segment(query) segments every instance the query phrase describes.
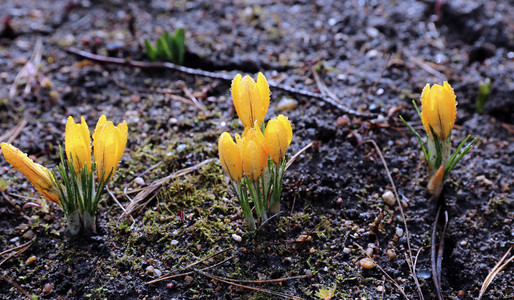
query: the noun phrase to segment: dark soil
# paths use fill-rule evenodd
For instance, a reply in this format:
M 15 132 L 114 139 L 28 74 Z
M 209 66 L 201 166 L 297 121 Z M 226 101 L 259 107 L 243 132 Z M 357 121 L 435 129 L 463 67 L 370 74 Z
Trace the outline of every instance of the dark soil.
M 127 218 L 119 219 L 123 212 L 108 194 L 103 197 L 97 217 L 98 234 L 90 238 L 70 238 L 62 211 L 55 205 L 23 207 L 27 202 L 41 203 L 40 197 L 21 174 L 0 158 L 0 252 L 33 241 L 25 251 L 0 253 L 0 299 L 17 299 L 34 295 L 46 299 L 174 299 L 268 299 L 276 296 L 227 284 L 194 271 L 203 267 L 206 274 L 230 279 L 267 280 L 310 274 L 307 278 L 267 284 L 240 283 L 313 300 L 319 291 L 335 287 L 335 299 L 401 299 L 400 292 L 378 268 L 364 269 L 357 262 L 366 256 L 356 245 L 369 249 L 377 263 L 403 288 L 410 300 L 419 298 L 406 258 L 408 249 L 406 233 L 398 206 L 385 205 L 381 195 L 393 187 L 371 139 L 379 145 L 404 205 L 413 257 L 419 254 L 416 269 L 425 300 L 436 298 L 431 272 L 430 245 L 436 206 L 426 195 L 426 169 L 416 140 L 397 117 L 401 114 L 421 132 L 422 127 L 412 105 L 426 83 L 450 82 L 459 101 L 453 134 L 454 148 L 467 134 L 478 137 L 478 142 L 450 175 L 442 192 L 449 216 L 441 274 L 443 293 L 448 299 L 475 299 L 488 273 L 513 243 L 514 103 L 514 6 L 511 1 L 439 1 L 380 1 L 257 1 L 234 4 L 230 1 L 93 1 L 3 0 L 0 17 L 0 135 L 4 142 L 14 135 L 13 144 L 47 167 L 54 167 L 58 161 L 58 145 L 63 144 L 66 118 L 84 116 L 92 129 L 101 113 L 118 123 L 126 119 L 130 127 L 127 148 L 109 188 L 125 208 L 140 189 L 169 174 L 217 156 L 217 138 L 224 130 L 234 134 L 242 131 L 230 98 L 230 81 L 153 68 L 145 69 L 88 61 L 63 50 L 72 47 L 102 55 L 147 60 L 142 46 L 144 39 L 156 40 L 163 32 L 182 27 L 186 29 L 186 66 L 227 74 L 264 72 L 269 81 L 313 92 L 321 92 L 314 75 L 348 108 L 377 116 L 371 119 L 355 117 L 321 100 L 273 88 L 268 119 L 283 112 L 293 123 L 294 136 L 289 157 L 314 140 L 316 144 L 301 155 L 286 173 L 280 214 L 254 232 L 247 232 L 241 212 L 217 159 L 190 174 L 168 182 L 153 200 Z M 489 287 L 484 299 L 514 299 L 514 268 L 511 264 L 501 271 Z M 18 81 L 12 98 L 8 95 L 15 78 L 31 56 L 39 38 L 42 43 L 41 60 L 36 79 L 29 81 L 30 91 L 24 92 L 26 80 Z M 488 77 L 493 89 L 481 115 L 474 110 L 479 84 Z M 170 94 L 189 99 L 189 90 L 207 109 L 178 101 Z M 296 108 L 279 112 L 277 104 L 285 98 L 297 100 Z M 191 274 L 147 285 L 161 274 L 179 274 L 191 270 Z M 18 136 L 8 131 L 27 120 Z M 312 236 L 310 241 L 295 242 L 301 234 Z

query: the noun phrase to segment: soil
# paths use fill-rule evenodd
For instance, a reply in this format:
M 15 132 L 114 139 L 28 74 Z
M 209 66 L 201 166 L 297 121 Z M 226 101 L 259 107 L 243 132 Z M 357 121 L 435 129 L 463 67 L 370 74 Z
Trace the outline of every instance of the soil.
M 424 299 L 436 298 L 431 271 L 431 233 L 437 206 L 426 194 L 426 169 L 417 140 L 398 119 L 401 114 L 420 132 L 424 131 L 413 106 L 425 84 L 448 81 L 455 90 L 458 106 L 453 136 L 454 147 L 469 134 L 479 140 L 450 175 L 442 192 L 448 214 L 441 274 L 442 294 L 448 299 L 476 299 L 489 271 L 513 244 L 514 102 L 514 4 L 510 1 L 351 1 L 180 1 L 95 1 L 3 0 L 0 15 L 0 138 L 11 143 L 50 169 L 58 163 L 58 146 L 63 144 L 66 117 L 85 117 L 91 129 L 102 113 L 115 122 L 127 121 L 130 127 L 127 148 L 109 188 L 113 195 L 104 194 L 97 216 L 97 234 L 91 237 L 70 237 L 62 211 L 55 204 L 45 204 L 25 178 L 0 158 L 0 282 L 0 298 L 87 299 L 270 299 L 278 296 L 222 282 L 219 278 L 245 280 L 290 279 L 275 283 L 242 282 L 238 284 L 312 300 L 332 288 L 336 299 L 402 299 L 402 294 L 383 273 L 387 272 L 411 300 L 420 298 L 407 262 L 409 238 Z M 234 134 L 242 131 L 230 97 L 230 81 L 158 68 L 141 68 L 91 61 L 65 51 L 70 47 L 102 55 L 148 62 L 142 46 L 146 38 L 155 41 L 163 32 L 181 27 L 186 28 L 186 66 L 227 75 L 264 73 L 270 82 L 320 94 L 326 88 L 346 107 L 375 117 L 360 118 L 317 98 L 273 88 L 268 119 L 282 112 L 293 123 L 294 137 L 288 152 L 289 157 L 311 142 L 315 144 L 300 155 L 286 172 L 280 214 L 254 232 L 247 232 L 241 212 L 217 158 L 217 138 L 224 130 Z M 139 191 L 158 179 L 211 158 L 215 160 L 187 175 L 166 182 L 152 200 L 126 218 L 114 197 L 126 208 Z M 514 268 L 511 263 L 493 280 L 483 299 L 514 299 Z M 377 150 L 369 140 L 377 142 L 399 193 L 407 223 L 406 232 L 398 205 L 386 205 L 381 195 L 394 189 Z M 493 86 L 482 114 L 475 111 L 479 84 L 489 77 Z M 28 78 L 15 80 L 41 41 L 41 60 Z M 368 251 L 381 268 L 364 269 L 359 262 L 365 255 L 357 245 Z M 189 274 L 153 283 L 160 275 L 185 273 Z M 281 111 L 283 99 L 297 101 Z M 189 104 L 193 95 L 205 108 Z M 4 252 L 26 243 L 27 248 Z

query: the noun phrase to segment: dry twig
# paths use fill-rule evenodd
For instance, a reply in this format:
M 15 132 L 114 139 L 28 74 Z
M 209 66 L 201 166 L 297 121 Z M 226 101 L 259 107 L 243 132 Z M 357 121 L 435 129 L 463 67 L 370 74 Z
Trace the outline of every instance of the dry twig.
M 203 70 L 190 68 L 174 64 L 169 62 L 152 62 L 136 61 L 127 59 L 110 57 L 94 54 L 74 48 L 66 48 L 64 51 L 93 61 L 135 67 L 143 69 L 167 69 L 176 71 L 191 75 L 201 76 L 230 82 L 233 78 L 233 76 L 226 74 L 211 72 Z M 270 87 L 278 89 L 300 96 L 314 98 L 320 100 L 329 104 L 345 113 L 367 119 L 372 119 L 377 117 L 377 115 L 372 113 L 362 113 L 351 109 L 335 101 L 329 97 L 318 93 L 314 93 L 306 90 L 298 89 L 288 86 L 272 82 L 268 82 Z
M 479 300 L 482 298 L 487 289 L 490 284 L 501 270 L 505 268 L 510 262 L 514 260 L 514 255 L 509 258 L 505 263 L 503 263 L 510 252 L 514 247 L 514 245 L 509 248 L 509 249 L 493 268 L 488 275 L 484 281 L 480 290 L 480 293 L 478 299 Z
M 22 121 L 12 128 L 8 130 L 1 136 L 0 137 L 0 142 L 2 142 L 7 139 L 6 143 L 12 143 L 25 127 L 26 126 L 28 122 L 24 119 Z
M 8 254 L 12 252 L 12 254 L 8 255 L 5 259 L 0 262 L 0 266 L 4 263 L 9 259 L 15 255 L 18 255 L 22 253 L 28 249 L 35 240 L 36 239 L 34 236 L 34 238 L 26 243 L 21 245 L 4 251 L 0 253 L 0 257 L 4 255 Z

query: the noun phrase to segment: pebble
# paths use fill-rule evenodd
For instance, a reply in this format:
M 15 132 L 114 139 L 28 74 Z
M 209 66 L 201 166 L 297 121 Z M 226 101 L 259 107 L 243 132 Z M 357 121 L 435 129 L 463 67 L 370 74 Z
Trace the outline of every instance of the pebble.
M 11 239 L 10 238 L 9 242 L 13 243 L 17 243 L 15 242 L 19 241 L 19 237 L 15 237 Z
M 399 237 L 402 237 L 404 232 L 402 228 L 401 227 L 397 227 L 396 230 L 395 234 Z
M 365 251 L 368 256 L 372 256 L 373 254 L 373 248 L 367 248 Z
M 376 292 L 383 292 L 384 290 L 384 286 L 380 285 L 381 286 L 377 286 L 376 290 L 378 291 Z
M 173 289 L 174 285 L 173 283 L 169 283 L 165 286 L 169 289 Z
M 293 99 L 289 98 L 282 98 L 276 105 L 276 109 L 277 111 L 281 111 L 294 110 L 297 106 L 297 101 Z
M 33 263 L 37 260 L 37 257 L 35 256 L 30 256 L 26 261 L 26 265 L 29 265 Z
M 177 240 L 172 240 L 171 242 L 171 246 L 172 244 L 173 246 L 179 244 L 179 241 Z
M 145 185 L 145 180 L 141 177 L 136 177 L 134 180 L 134 182 L 135 184 L 140 186 Z
M 290 257 L 286 257 L 282 260 L 284 260 L 284 263 L 286 263 L 290 264 L 292 262 L 292 258 Z
M 190 284 L 193 280 L 193 277 L 189 275 L 187 275 L 184 279 L 186 282 L 186 284 Z
M 460 290 L 457 295 L 460 299 L 461 298 L 465 297 L 466 294 L 464 290 Z
M 232 234 L 232 239 L 236 241 L 236 242 L 240 242 L 242 241 L 242 237 L 236 234 Z
M 47 283 L 46 285 L 45 283 L 43 290 L 42 289 L 43 294 L 50 294 L 52 291 L 54 286 L 53 283 Z
M 299 242 L 310 242 L 312 240 L 312 236 L 305 235 L 301 234 L 303 235 L 298 236 L 296 240 L 294 241 Z
M 459 245 L 460 243 L 460 246 L 466 246 L 467 245 L 467 241 L 465 240 L 461 240 L 463 241 L 460 241 Z
M 351 249 L 347 247 L 344 247 L 343 250 L 343 252 L 347 254 L 351 253 Z
M 359 263 L 360 264 L 362 268 L 366 269 L 370 269 L 375 267 L 376 265 L 371 259 L 367 258 L 364 258 L 360 260 Z
M 156 269 L 152 266 L 148 266 L 146 269 L 146 270 L 149 274 L 153 274 L 155 270 Z
M 386 204 L 390 206 L 394 205 L 396 200 L 394 195 L 392 191 L 388 190 L 382 196 L 382 198 Z
M 154 274 L 158 277 L 160 277 L 162 275 L 162 271 L 161 271 L 158 269 L 154 269 Z
M 387 257 L 388 255 L 388 260 L 391 261 L 395 259 L 396 255 L 395 251 L 393 249 L 389 249 L 386 251 Z
M 479 182 L 481 182 L 488 186 L 492 186 L 493 184 L 493 182 L 485 177 L 484 175 L 480 175 L 476 177 L 476 180 Z

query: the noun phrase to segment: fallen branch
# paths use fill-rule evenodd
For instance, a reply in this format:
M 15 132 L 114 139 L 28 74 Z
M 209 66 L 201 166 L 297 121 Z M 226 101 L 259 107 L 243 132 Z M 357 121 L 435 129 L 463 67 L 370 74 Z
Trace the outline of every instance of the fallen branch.
M 235 286 L 241 288 L 252 290 L 268 294 L 274 296 L 289 299 L 302 300 L 304 299 L 293 295 L 286 294 L 265 289 L 240 284 L 230 281 L 230 279 L 218 277 L 213 275 L 208 274 L 200 270 L 196 269 L 195 268 L 195 272 L 205 277 L 224 283 Z
M 91 53 L 74 48 L 66 48 L 65 51 L 83 58 L 102 63 L 114 64 L 140 68 L 143 69 L 167 69 L 180 72 L 191 75 L 201 76 L 231 82 L 233 78 L 233 76 L 226 74 L 213 72 L 181 66 L 168 62 L 148 62 L 131 60 L 127 59 L 104 56 Z M 306 90 L 298 89 L 288 86 L 272 82 L 268 82 L 269 86 L 278 89 L 285 91 L 292 94 L 318 99 L 327 103 L 338 109 L 344 113 L 360 117 L 366 119 L 372 119 L 377 117 L 377 115 L 372 113 L 362 113 L 351 109 L 322 94 L 311 92 Z
M 8 260 L 15 255 L 21 254 L 22 253 L 28 249 L 35 240 L 36 239 L 35 237 L 30 241 L 29 241 L 26 243 L 21 245 L 4 251 L 0 253 L 0 257 L 6 254 L 13 252 L 12 254 L 8 255 L 5 259 L 0 262 L 0 266 Z
M 8 140 L 6 142 L 10 144 L 11 143 L 15 140 L 18 135 L 20 134 L 27 124 L 28 123 L 24 118 L 22 121 L 12 128 L 8 130 L 1 136 L 0 137 L 0 142 L 3 142 L 4 140 Z

